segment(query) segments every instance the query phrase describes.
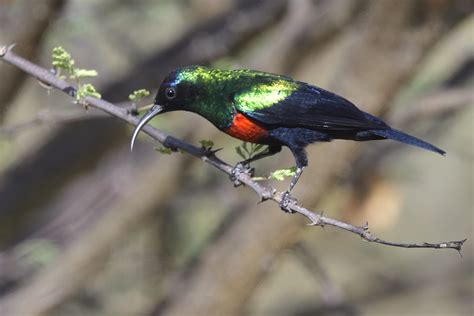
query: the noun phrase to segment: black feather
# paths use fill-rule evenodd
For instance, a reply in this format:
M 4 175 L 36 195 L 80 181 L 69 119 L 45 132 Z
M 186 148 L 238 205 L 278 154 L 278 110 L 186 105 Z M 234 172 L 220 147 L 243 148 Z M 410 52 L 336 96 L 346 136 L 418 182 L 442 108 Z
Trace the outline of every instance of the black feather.
M 301 83 L 301 87 L 286 99 L 268 108 L 245 113 L 246 115 L 267 127 L 270 131 L 270 137 L 274 140 L 289 147 L 294 153 L 298 152 L 302 162 L 305 161 L 303 148 L 308 144 L 318 141 L 330 141 L 334 139 L 347 139 L 359 141 L 364 141 L 382 139 L 392 139 L 444 155 L 444 151 L 435 146 L 397 130 L 393 129 L 380 119 L 359 109 L 349 101 L 342 97 L 320 88 L 303 83 Z
M 415 137 L 394 129 L 388 130 L 369 130 L 368 133 L 376 135 L 382 137 L 386 139 L 391 139 L 396 140 L 400 142 L 415 146 L 434 152 L 435 152 L 445 156 L 446 152 L 435 146 L 431 144 L 421 140 Z
M 301 87 L 284 100 L 267 108 L 250 112 L 246 112 L 245 114 L 263 124 L 272 126 L 285 127 L 296 127 L 305 128 L 327 132 L 336 131 L 358 131 L 368 129 L 390 129 L 382 120 L 360 110 L 349 101 L 335 94 L 320 88 L 303 83 L 301 83 Z

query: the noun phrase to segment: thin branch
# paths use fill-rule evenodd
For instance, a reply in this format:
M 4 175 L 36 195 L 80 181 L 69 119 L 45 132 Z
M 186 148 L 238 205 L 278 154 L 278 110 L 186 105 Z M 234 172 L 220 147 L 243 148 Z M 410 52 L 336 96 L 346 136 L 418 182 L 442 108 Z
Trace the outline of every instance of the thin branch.
M 344 305 L 342 306 L 350 306 L 346 301 L 339 285 L 335 283 L 314 252 L 309 250 L 301 241 L 292 247 L 293 252 L 307 271 L 311 273 L 320 284 L 323 303 L 327 308 Z
M 289 210 L 300 214 L 309 219 L 311 226 L 324 226 L 328 225 L 336 227 L 358 235 L 363 239 L 367 241 L 395 247 L 412 248 L 454 249 L 460 252 L 463 245 L 466 239 L 462 240 L 437 243 L 400 243 L 385 241 L 371 234 L 367 224 L 363 226 L 356 226 L 334 219 L 316 213 L 296 204 L 289 205 Z M 147 124 L 142 130 L 147 134 L 167 147 L 174 149 L 179 149 L 201 159 L 214 167 L 230 176 L 232 173 L 232 166 L 221 160 L 214 153 L 202 148 L 189 144 L 171 136 Z M 46 69 L 39 66 L 13 53 L 9 47 L 5 46 L 0 46 L 0 58 L 11 65 L 15 66 L 43 82 L 73 97 L 75 96 L 76 91 L 75 87 L 63 80 L 57 77 Z M 119 107 L 104 100 L 88 97 L 84 101 L 90 106 L 98 109 L 124 121 L 132 125 L 136 125 L 139 120 L 137 117 L 133 116 L 125 109 Z M 272 188 L 266 187 L 252 180 L 250 176 L 244 173 L 237 174 L 237 179 L 242 183 L 253 189 L 258 195 L 262 201 L 271 200 L 279 204 L 282 199 L 282 193 L 274 191 Z

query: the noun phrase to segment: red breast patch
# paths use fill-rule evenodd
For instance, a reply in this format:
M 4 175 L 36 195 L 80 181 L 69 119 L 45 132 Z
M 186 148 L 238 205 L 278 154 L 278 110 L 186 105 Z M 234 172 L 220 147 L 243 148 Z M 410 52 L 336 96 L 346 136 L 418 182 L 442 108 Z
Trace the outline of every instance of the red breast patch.
M 230 135 L 241 140 L 249 142 L 257 142 L 268 135 L 268 130 L 257 124 L 253 121 L 249 119 L 241 113 L 237 113 L 234 117 L 232 124 L 225 132 Z

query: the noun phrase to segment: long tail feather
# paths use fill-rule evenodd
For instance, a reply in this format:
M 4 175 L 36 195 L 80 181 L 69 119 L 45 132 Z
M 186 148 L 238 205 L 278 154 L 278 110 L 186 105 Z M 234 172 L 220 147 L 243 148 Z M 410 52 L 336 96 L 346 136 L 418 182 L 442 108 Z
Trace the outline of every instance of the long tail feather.
M 397 130 L 393 129 L 389 129 L 385 130 L 372 130 L 368 131 L 372 134 L 388 139 L 396 140 L 400 142 L 419 147 L 442 155 L 446 155 L 446 152 L 435 146 L 431 144 L 409 135 Z

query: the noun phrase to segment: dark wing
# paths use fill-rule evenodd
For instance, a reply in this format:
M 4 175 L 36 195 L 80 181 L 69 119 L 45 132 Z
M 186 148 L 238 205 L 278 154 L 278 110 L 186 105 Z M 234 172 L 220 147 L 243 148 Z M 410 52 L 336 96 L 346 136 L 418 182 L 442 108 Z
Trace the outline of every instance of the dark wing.
M 289 96 L 271 106 L 250 111 L 242 111 L 246 106 L 237 106 L 237 109 L 253 119 L 266 125 L 274 125 L 280 127 L 300 127 L 312 129 L 331 131 L 344 131 L 374 129 L 390 129 L 382 120 L 360 110 L 349 101 L 335 94 L 320 88 L 303 83 L 300 83 L 300 87 Z

